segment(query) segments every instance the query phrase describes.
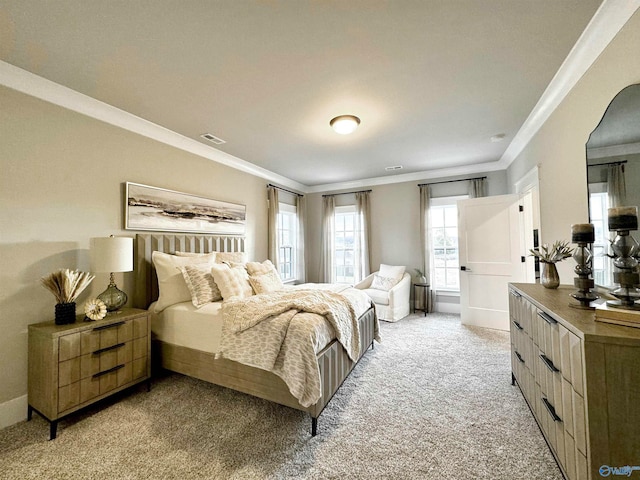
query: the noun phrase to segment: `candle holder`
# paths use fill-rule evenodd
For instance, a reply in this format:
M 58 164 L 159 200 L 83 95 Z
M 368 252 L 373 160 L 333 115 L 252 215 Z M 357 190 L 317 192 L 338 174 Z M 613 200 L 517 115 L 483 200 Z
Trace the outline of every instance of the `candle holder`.
M 638 251 L 638 244 L 629 231 L 638 229 L 637 207 L 616 207 L 608 209 L 608 217 L 609 231 L 616 231 L 616 236 L 611 245 L 614 255 L 614 282 L 620 286 L 610 293 L 618 299 L 606 301 L 610 307 L 636 310 L 640 310 L 640 306 L 637 302 L 640 298 L 640 291 L 637 287 L 640 283 L 640 275 L 638 271 L 638 262 L 635 256 Z
M 594 281 L 590 276 L 592 272 L 591 261 L 592 263 L 592 254 L 589 245 L 595 241 L 594 226 L 591 224 L 575 224 L 571 226 L 572 234 L 572 243 L 576 243 L 578 246 L 575 250 L 573 256 L 577 264 L 573 271 L 578 275 L 574 280 L 574 285 L 579 289 L 574 293 L 570 295 L 580 303 L 576 304 L 570 304 L 571 307 L 585 309 L 595 309 L 595 307 L 591 306 L 591 302 L 599 298 L 592 290 L 595 286 Z

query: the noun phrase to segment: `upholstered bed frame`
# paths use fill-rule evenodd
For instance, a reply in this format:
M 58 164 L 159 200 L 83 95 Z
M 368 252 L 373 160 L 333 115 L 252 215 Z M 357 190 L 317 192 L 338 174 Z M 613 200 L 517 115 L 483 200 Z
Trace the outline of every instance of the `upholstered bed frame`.
M 273 373 L 224 359 L 215 359 L 213 354 L 168 343 L 152 339 L 153 361 L 166 369 L 255 396 L 296 409 L 308 412 L 312 419 L 312 436 L 317 434 L 317 419 L 327 404 L 357 363 L 351 360 L 339 342 L 334 340 L 318 354 L 322 394 L 317 403 L 308 407 L 303 407 L 289 391 L 284 381 Z M 151 258 L 153 250 L 172 254 L 177 251 L 207 253 L 215 251 L 224 252 L 244 251 L 245 241 L 244 237 L 228 236 L 145 234 L 137 234 L 136 238 L 135 257 L 136 287 L 134 305 L 139 308 L 148 308 L 150 304 L 158 298 L 158 285 L 155 271 Z M 369 346 L 373 347 L 375 314 L 372 307 L 359 318 L 361 351 L 363 356 Z

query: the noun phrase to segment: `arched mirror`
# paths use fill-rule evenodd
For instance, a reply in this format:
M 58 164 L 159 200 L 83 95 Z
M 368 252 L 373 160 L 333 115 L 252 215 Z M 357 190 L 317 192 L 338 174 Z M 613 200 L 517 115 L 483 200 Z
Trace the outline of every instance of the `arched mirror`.
M 599 124 L 591 134 L 586 145 L 588 190 L 589 194 L 589 212 L 590 222 L 594 224 L 596 241 L 593 246 L 593 275 L 596 285 L 608 288 L 613 286 L 613 267 L 611 259 L 605 255 L 609 250 L 609 234 L 607 226 L 607 208 L 617 206 L 640 206 L 640 84 L 634 84 L 627 87 L 617 94 L 611 102 Z M 638 240 L 637 231 L 633 236 Z

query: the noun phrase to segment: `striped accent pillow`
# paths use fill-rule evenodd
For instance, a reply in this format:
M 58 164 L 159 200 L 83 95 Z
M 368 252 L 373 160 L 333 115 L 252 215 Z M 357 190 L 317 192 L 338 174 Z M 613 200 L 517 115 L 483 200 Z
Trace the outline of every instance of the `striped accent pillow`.
M 215 264 L 211 267 L 211 271 L 214 280 L 219 288 L 224 300 L 227 300 L 233 297 L 246 298 L 253 295 L 253 291 L 248 279 L 247 270 L 243 267 L 231 267 L 226 264 Z
M 217 285 L 214 281 L 211 271 L 211 265 L 205 264 L 203 265 L 188 265 L 180 268 L 185 281 L 190 292 L 193 305 L 197 308 L 199 308 L 208 303 L 222 300 L 222 295 Z

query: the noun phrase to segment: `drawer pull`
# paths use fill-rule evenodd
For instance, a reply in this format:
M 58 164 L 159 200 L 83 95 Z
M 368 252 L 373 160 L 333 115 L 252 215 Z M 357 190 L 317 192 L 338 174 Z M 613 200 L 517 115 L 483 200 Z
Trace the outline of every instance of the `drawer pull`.
M 555 422 L 562 422 L 562 420 L 557 414 L 554 407 L 553 406 L 546 398 L 542 397 L 542 400 L 549 413 Z
M 559 372 L 559 369 L 556 368 L 551 359 L 549 359 L 546 355 L 541 353 L 539 356 L 545 364 L 548 369 L 553 372 Z
M 520 354 L 516 351 L 514 351 L 515 354 L 519 361 L 524 364 L 525 362 L 525 361 Z
M 522 297 L 520 296 L 522 295 L 517 292 L 513 290 L 510 290 L 510 294 L 515 297 L 518 298 Z
M 98 378 L 109 373 L 115 372 L 116 371 L 124 367 L 126 365 L 122 364 L 121 364 L 107 370 L 97 373 L 93 375 L 93 378 Z
M 125 343 L 120 343 L 111 346 L 100 349 L 97 350 L 93 352 L 93 355 L 98 355 L 105 352 L 123 347 L 124 345 L 125 347 Z
M 516 320 L 512 320 L 512 322 L 517 329 L 519 330 L 523 330 L 523 328 Z
M 93 331 L 97 331 L 111 328 L 121 326 L 119 325 L 123 325 L 127 322 L 123 321 L 119 321 L 121 322 L 111 323 L 113 324 L 104 325 L 93 328 Z
M 538 312 L 538 316 L 539 316 L 548 323 L 548 324 L 553 325 L 557 324 L 558 322 L 550 316 L 544 312 Z

